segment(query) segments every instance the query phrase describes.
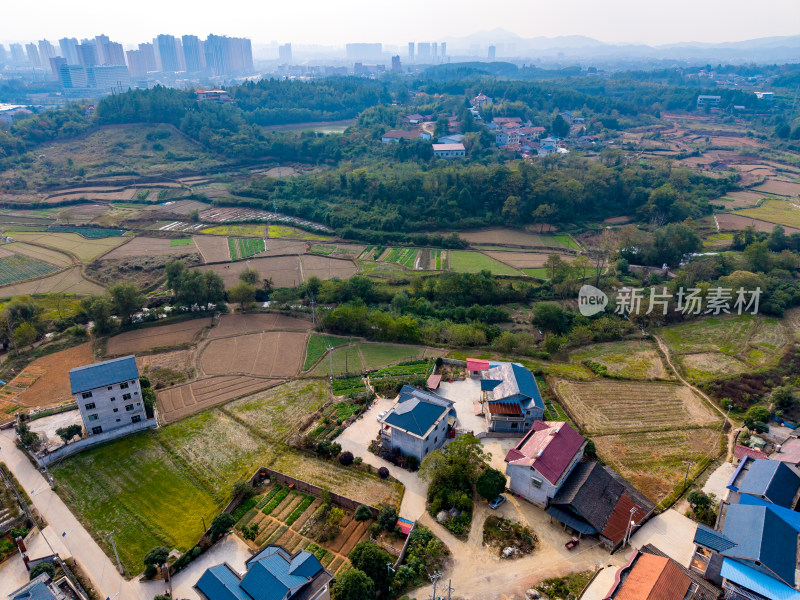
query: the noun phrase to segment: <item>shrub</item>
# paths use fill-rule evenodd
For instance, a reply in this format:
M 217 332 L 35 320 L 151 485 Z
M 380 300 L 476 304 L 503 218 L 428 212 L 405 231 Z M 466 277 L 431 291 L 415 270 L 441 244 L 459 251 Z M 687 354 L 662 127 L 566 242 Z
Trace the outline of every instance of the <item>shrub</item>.
M 360 522 L 369 520 L 373 518 L 372 511 L 366 505 L 362 504 L 357 507 L 354 514 L 354 519 Z
M 389 476 L 389 472 L 388 468 L 384 467 L 380 467 L 378 470 L 378 474 L 381 479 L 387 479 Z
M 31 581 L 43 573 L 47 573 L 51 579 L 55 576 L 55 568 L 52 563 L 46 562 L 39 562 L 31 569 L 29 576 Z
M 363 460 L 361 457 L 355 457 L 354 460 L 354 464 L 355 466 L 359 466 L 362 464 Z
M 153 579 L 158 573 L 158 568 L 153 564 L 148 564 L 145 569 L 144 574 L 145 579 Z
M 209 532 L 212 539 L 215 540 L 221 535 L 235 524 L 235 521 L 231 515 L 227 513 L 221 513 L 215 517 L 212 521 Z
M 143 560 L 144 565 L 161 565 L 166 561 L 169 554 L 169 548 L 162 546 L 157 546 L 149 551 L 145 556 Z
M 395 528 L 397 523 L 398 517 L 397 511 L 392 507 L 385 507 L 380 510 L 377 521 L 382 530 L 393 531 Z
M 354 462 L 354 458 L 353 454 L 349 451 L 345 451 L 339 455 L 338 459 L 341 464 L 345 466 L 349 466 Z
M 412 471 L 416 471 L 419 467 L 420 462 L 418 458 L 413 455 L 408 455 L 404 457 L 407 468 Z

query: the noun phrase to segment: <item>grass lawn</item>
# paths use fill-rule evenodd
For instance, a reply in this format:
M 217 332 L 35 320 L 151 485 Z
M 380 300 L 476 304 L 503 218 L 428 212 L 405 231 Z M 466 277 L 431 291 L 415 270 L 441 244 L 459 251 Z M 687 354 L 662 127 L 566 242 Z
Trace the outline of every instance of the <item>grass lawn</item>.
M 248 237 L 264 237 L 266 232 L 265 226 L 257 224 L 231 224 L 229 225 L 223 225 L 208 227 L 201 231 L 205 234 L 231 236 Z
M 171 247 L 191 245 L 193 242 L 191 238 L 182 238 L 178 239 L 174 239 L 170 241 L 170 245 Z
M 539 267 L 537 268 L 525 268 L 521 269 L 524 274 L 540 279 L 545 280 L 549 279 L 548 269 L 544 267 Z
M 522 275 L 522 272 L 481 253 L 459 250 L 454 250 L 450 252 L 450 270 L 458 272 L 477 273 L 483 270 L 487 270 L 496 275 Z
M 303 370 L 307 370 L 319 360 L 327 351 L 328 347 L 335 347 L 352 341 L 357 338 L 345 338 L 314 333 L 310 335 L 307 345 L 306 357 Z
M 357 346 L 347 346 L 334 349 L 331 356 L 325 356 L 309 374 L 316 376 L 330 376 L 332 363 L 333 375 L 356 374 L 363 372 L 364 368 Z
M 376 369 L 391 364 L 417 358 L 421 356 L 424 349 L 418 346 L 410 346 L 387 344 L 368 344 L 364 343 L 359 345 L 360 350 L 364 357 L 367 369 Z
M 562 247 L 577 250 L 581 249 L 579 245 L 568 235 L 564 234 L 550 236 L 550 239 L 558 245 Z M 548 236 L 542 236 L 543 240 L 548 243 Z
M 327 241 L 333 239 L 332 236 L 328 236 L 321 234 L 313 233 L 293 227 L 282 225 L 269 224 L 269 237 L 286 238 L 322 241 Z
M 736 211 L 737 214 L 791 227 L 800 228 L 800 206 L 795 201 L 781 200 L 766 200 L 760 207 Z

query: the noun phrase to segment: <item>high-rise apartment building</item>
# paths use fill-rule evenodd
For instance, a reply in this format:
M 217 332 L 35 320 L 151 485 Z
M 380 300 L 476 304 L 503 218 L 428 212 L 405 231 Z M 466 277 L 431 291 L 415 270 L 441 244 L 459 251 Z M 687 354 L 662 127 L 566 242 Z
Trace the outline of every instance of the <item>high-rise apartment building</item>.
M 1 45 L 0 43 L 0 65 L 6 64 L 8 59 L 7 54 L 5 48 L 2 43 Z
M 202 71 L 204 65 L 202 60 L 203 56 L 200 39 L 196 36 L 192 35 L 184 35 L 182 38 L 183 53 L 185 62 L 185 71 L 192 73 Z
M 39 52 L 36 44 L 32 43 L 28 43 L 25 47 L 28 61 L 28 63 L 34 67 L 40 67 L 42 64 L 40 58 Z
M 38 46 L 39 54 L 42 66 L 47 67 L 51 58 L 58 56 L 58 53 L 56 49 L 47 39 L 38 41 Z
M 495 60 L 496 52 L 496 48 L 493 44 L 488 47 L 488 59 L 491 60 Z
M 152 43 L 140 43 L 138 47 L 142 54 L 145 64 L 146 70 L 149 72 L 153 72 L 158 70 L 158 66 L 154 46 Z
M 446 46 L 447 46 L 446 42 L 442 42 L 441 45 L 441 58 L 443 62 L 444 62 L 446 55 Z
M 408 58 L 409 62 L 413 62 L 415 58 L 415 43 L 413 42 L 409 42 L 408 45 Z
M 402 68 L 401 63 L 400 56 L 398 55 L 394 55 L 396 56 L 392 56 L 392 71 L 401 71 Z
M 126 52 L 128 69 L 131 77 L 137 78 L 141 78 L 145 77 L 148 71 L 143 52 L 140 50 L 130 50 Z
M 280 45 L 278 49 L 279 57 L 279 61 L 284 64 L 291 64 L 293 60 L 292 53 L 292 48 L 291 43 L 285 43 L 287 44 Z
M 368 60 L 377 61 L 382 59 L 382 44 L 378 43 L 350 43 L 346 45 L 346 54 L 348 59 L 357 61 Z
M 98 65 L 99 61 L 96 46 L 93 44 L 86 42 L 78 45 L 78 54 L 79 64 L 84 67 L 88 67 Z
M 423 63 L 427 63 L 431 61 L 431 47 L 430 43 L 417 43 L 417 62 Z
M 85 67 L 78 65 L 73 65 L 63 64 L 58 67 L 58 78 L 62 87 L 66 89 L 85 88 L 89 87 L 88 82 L 87 71 Z
M 431 44 L 431 48 L 432 60 L 434 63 L 438 62 L 438 43 L 434 42 Z
M 120 43 L 114 42 L 109 42 L 104 47 L 103 53 L 104 53 L 105 60 L 104 64 L 108 65 L 123 66 L 125 65 L 125 56 L 123 47 Z
M 248 38 L 231 38 L 209 34 L 203 46 L 207 66 L 215 76 L 223 76 L 238 73 L 249 73 L 253 71 L 253 64 L 251 42 Z
M 178 58 L 178 47 L 176 43 L 176 38 L 171 35 L 161 34 L 156 37 L 155 43 L 161 64 L 161 70 L 165 72 L 176 72 L 181 70 L 180 66 L 180 62 Z
M 59 40 L 59 44 L 61 51 L 61 55 L 67 60 L 67 64 L 74 65 L 79 64 L 78 47 L 78 40 L 75 38 L 63 38 Z
M 103 34 L 96 36 L 94 41 L 96 48 L 98 63 L 96 64 L 109 64 L 106 54 L 106 48 L 110 41 L 109 37 Z
M 61 66 L 67 64 L 66 59 L 60 56 L 56 56 L 49 59 L 49 64 L 53 75 L 55 79 L 59 79 L 59 71 Z
M 18 43 L 11 43 L 10 46 L 11 60 L 13 64 L 19 65 L 23 65 L 27 63 L 27 58 L 23 49 L 22 45 Z
M 119 93 L 127 91 L 131 87 L 130 76 L 127 66 L 122 65 L 105 65 L 87 68 L 88 87 L 106 91 L 114 91 Z

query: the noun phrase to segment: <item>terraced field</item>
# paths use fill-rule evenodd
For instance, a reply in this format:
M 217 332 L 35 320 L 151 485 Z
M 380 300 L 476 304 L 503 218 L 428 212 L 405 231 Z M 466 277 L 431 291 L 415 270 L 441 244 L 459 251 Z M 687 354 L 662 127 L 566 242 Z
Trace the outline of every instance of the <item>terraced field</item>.
M 0 286 L 6 285 L 20 281 L 41 277 L 58 271 L 61 267 L 21 254 L 8 253 L 6 256 L 0 256 Z

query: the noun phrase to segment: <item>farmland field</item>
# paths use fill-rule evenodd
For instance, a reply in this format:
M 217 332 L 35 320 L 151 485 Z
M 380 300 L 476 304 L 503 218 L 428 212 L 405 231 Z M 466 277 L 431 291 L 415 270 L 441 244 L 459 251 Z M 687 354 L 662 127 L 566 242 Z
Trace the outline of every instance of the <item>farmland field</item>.
M 758 231 L 770 232 L 774 227 L 775 223 L 740 214 L 742 210 L 735 213 L 718 213 L 714 215 L 718 223 L 721 230 L 742 230 L 752 225 Z M 786 234 L 795 233 L 800 233 L 800 229 L 796 228 L 786 227 Z
M 654 342 L 644 340 L 622 341 L 586 346 L 570 353 L 570 360 L 577 362 L 592 361 L 603 365 L 607 368 L 609 373 L 627 379 L 663 379 L 671 377 L 664 364 Z
M 290 317 L 276 313 L 236 313 L 222 315 L 216 326 L 211 329 L 207 337 L 211 339 L 256 332 L 276 330 L 288 330 L 303 331 L 311 329 L 311 321 Z
M 112 259 L 160 255 L 170 255 L 179 256 L 198 252 L 198 250 L 191 238 L 177 239 L 156 238 L 141 236 L 137 236 L 126 243 L 114 249 L 103 257 L 105 259 Z M 179 244 L 174 244 L 174 242 L 182 242 Z
M 100 255 L 127 241 L 127 238 L 119 236 L 94 239 L 86 239 L 75 233 L 49 232 L 19 232 L 14 234 L 14 239 L 23 242 L 31 242 L 73 254 L 79 259 L 86 262 L 93 260 Z
M 92 363 L 96 360 L 93 353 L 91 343 L 86 343 L 39 358 L 25 368 L 20 375 L 29 372 L 38 374 L 35 381 L 24 391 L 19 394 L 17 401 L 24 406 L 33 407 L 50 406 L 73 401 L 69 380 L 69 371 L 73 368 Z
M 265 241 L 263 238 L 253 238 L 229 237 L 228 242 L 231 260 L 247 259 L 266 250 Z
M 309 336 L 307 344 L 306 353 L 303 370 L 307 370 L 317 362 L 327 351 L 328 347 L 335 347 L 350 342 L 356 338 L 346 338 L 314 333 Z
M 549 255 L 543 252 L 537 253 L 529 252 L 486 251 L 482 253 L 491 258 L 504 263 L 516 269 L 521 269 L 526 273 L 525 269 L 534 269 L 544 267 Z M 570 255 L 560 255 L 561 259 L 568 262 L 572 261 L 574 257 Z
M 201 331 L 211 323 L 210 318 L 200 318 L 164 325 L 160 325 L 132 330 L 111 337 L 107 342 L 106 353 L 112 356 L 116 355 L 133 354 L 163 348 L 183 345 L 191 343 Z
M 726 206 L 726 208 L 737 208 L 754 207 L 764 198 L 764 194 L 760 194 L 752 191 L 738 191 L 734 192 L 729 192 L 722 198 L 715 200 L 715 202 L 723 202 Z
M 750 368 L 746 363 L 732 356 L 717 352 L 705 352 L 703 353 L 687 354 L 676 357 L 676 361 L 680 364 L 687 377 L 693 381 L 699 381 L 747 372 Z
M 214 263 L 226 261 L 230 259 L 230 253 L 227 238 L 220 236 L 212 236 L 196 235 L 192 238 L 201 254 L 205 263 Z
M 266 227 L 262 224 L 227 224 L 210 227 L 203 229 L 203 234 L 248 237 L 258 237 L 263 238 L 266 234 Z
M 44 278 L 0 287 L 0 298 L 5 298 L 20 295 L 60 293 L 65 293 L 82 295 L 101 294 L 106 290 L 101 286 L 84 278 L 80 268 L 76 266 L 59 272 Z
M 96 239 L 121 236 L 125 234 L 125 230 L 121 229 L 115 229 L 91 227 L 86 227 L 63 225 L 52 225 L 46 229 L 49 232 L 57 232 L 74 233 L 88 239 Z
M 450 256 L 449 261 L 451 270 L 456 272 L 477 273 L 483 270 L 487 270 L 496 275 L 523 275 L 520 271 L 510 266 L 496 260 L 482 253 L 459 250 L 454 250 L 449 252 Z
M 767 200 L 758 208 L 745 209 L 737 211 L 737 214 L 795 228 L 800 228 L 800 205 L 796 199 L 794 200 Z
M 163 422 L 171 423 L 217 405 L 278 385 L 281 381 L 254 377 L 230 375 L 230 376 L 209 377 L 196 380 L 189 383 L 174 386 L 157 392 L 157 397 L 159 413 Z
M 386 502 L 398 505 L 398 490 L 390 484 L 364 473 L 342 467 L 335 462 L 321 460 L 269 440 L 219 410 L 210 410 L 157 430 L 129 437 L 68 458 L 52 469 L 64 498 L 78 517 L 93 532 L 114 530 L 117 548 L 124 565 L 131 574 L 141 572 L 143 555 L 154 546 L 162 544 L 185 551 L 197 541 L 203 532 L 201 517 L 207 522 L 228 502 L 234 482 L 250 475 L 260 466 L 269 466 L 290 475 L 372 505 Z M 308 401 L 298 390 L 282 397 L 281 401 L 292 413 L 293 402 L 301 402 L 296 412 L 301 415 Z M 265 420 L 269 427 L 283 428 L 287 426 L 276 411 L 274 421 Z M 102 545 L 109 555 L 111 550 L 103 540 Z
M 239 336 L 214 339 L 204 348 L 198 360 L 198 366 L 206 375 L 223 375 L 233 373 L 266 377 L 290 377 L 296 375 L 301 365 L 306 344 L 306 332 L 282 332 L 267 332 L 247 334 Z
M 187 246 L 194 245 L 192 238 L 179 238 L 177 239 L 171 239 L 169 242 L 170 247 L 174 247 Z
M 269 224 L 268 234 L 270 238 L 289 238 L 307 240 L 323 241 L 332 240 L 331 236 L 316 233 L 312 233 L 301 229 L 284 225 Z
M 11 284 L 17 282 L 44 276 L 52 273 L 58 271 L 60 267 L 25 255 L 8 252 L 4 249 L 0 249 L 4 255 L 0 257 L 0 286 Z
M 413 346 L 386 344 L 363 343 L 358 346 L 364 358 L 365 365 L 367 369 L 376 369 L 391 364 L 421 357 L 425 354 L 425 348 L 418 346 Z
M 556 380 L 554 390 L 569 413 L 583 431 L 590 435 L 607 435 L 633 432 L 681 429 L 691 426 L 707 426 L 721 422 L 719 415 L 686 386 L 668 383 L 630 382 L 601 379 L 589 382 L 576 382 L 565 380 Z
M 316 365 L 310 373 L 313 376 L 330 376 L 332 367 L 333 375 L 356 374 L 363 372 L 364 366 L 357 346 L 343 346 L 335 349 Z
M 800 183 L 768 178 L 764 183 L 752 189 L 757 192 L 766 192 L 772 194 L 786 196 L 796 196 L 800 195 Z
M 458 232 L 458 236 L 472 244 L 510 245 L 532 247 L 538 246 L 561 247 L 571 247 L 566 240 L 569 236 L 542 234 L 533 232 L 502 228 L 490 228 L 474 231 Z M 545 225 L 544 230 L 549 231 L 550 227 Z
M 302 263 L 303 280 L 307 281 L 310 276 L 315 275 L 323 279 L 330 279 L 335 277 L 346 279 L 356 274 L 357 270 L 352 261 L 344 259 L 339 259 L 315 255 L 303 255 L 300 259 Z
M 415 269 L 416 260 L 419 254 L 419 250 L 414 248 L 392 248 L 382 260 L 386 262 L 390 262 L 400 264 L 410 269 Z

